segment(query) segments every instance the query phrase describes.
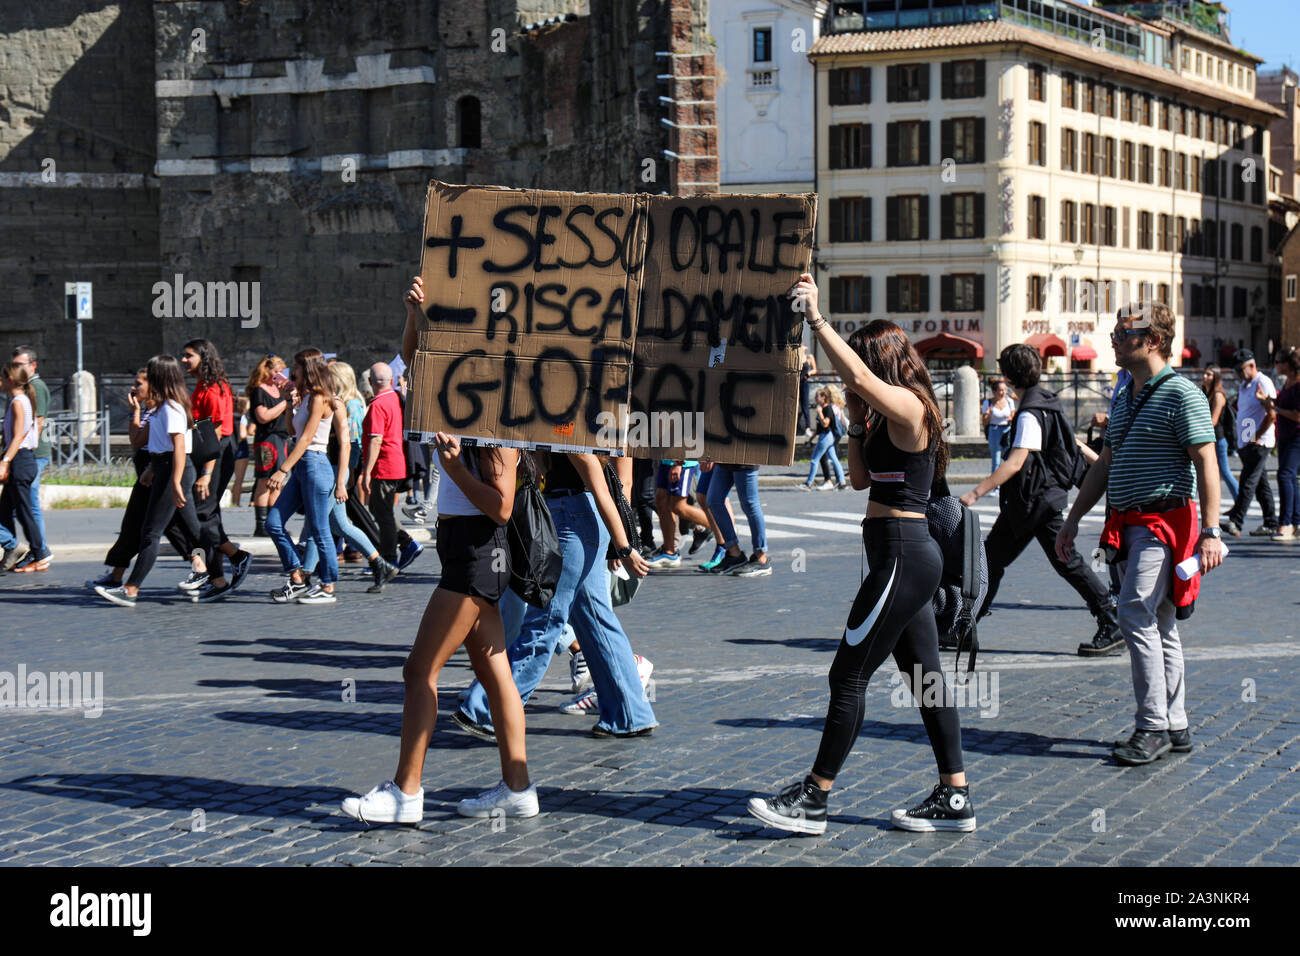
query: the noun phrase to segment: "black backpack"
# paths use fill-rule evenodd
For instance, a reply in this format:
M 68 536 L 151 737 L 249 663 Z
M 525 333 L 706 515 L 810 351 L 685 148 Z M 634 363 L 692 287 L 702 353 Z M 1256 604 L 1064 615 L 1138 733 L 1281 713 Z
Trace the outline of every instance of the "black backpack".
M 925 510 L 930 533 L 939 546 L 943 555 L 943 574 L 932 601 L 941 647 L 957 650 L 955 666 L 959 671 L 962 651 L 969 651 L 967 674 L 974 670 L 978 648 L 976 616 L 985 599 L 988 587 L 987 564 L 978 515 L 953 496 L 932 496 Z
M 510 588 L 525 602 L 535 607 L 544 608 L 554 596 L 562 568 L 562 555 L 554 522 L 536 481 L 530 476 L 526 476 L 515 497 L 512 513 L 506 527 L 511 563 Z
M 1041 414 L 1043 445 L 1042 451 L 1031 451 L 1025 464 L 1014 480 L 1008 483 L 1015 496 L 1024 507 L 1031 507 L 1053 486 L 1066 491 L 1080 487 L 1090 465 L 1075 442 L 1073 430 L 1062 412 L 1056 409 L 1036 405 L 1016 411 L 1017 416 L 1033 411 Z M 1010 453 L 1010 446 L 1015 429 L 1008 429 L 1003 439 L 1004 456 Z

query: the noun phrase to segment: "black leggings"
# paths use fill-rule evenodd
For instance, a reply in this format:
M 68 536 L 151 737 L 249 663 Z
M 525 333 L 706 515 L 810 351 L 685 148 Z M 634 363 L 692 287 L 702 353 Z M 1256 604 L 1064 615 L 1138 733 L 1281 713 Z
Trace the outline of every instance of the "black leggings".
M 139 554 L 127 583 L 135 588 L 141 586 L 155 563 L 164 529 L 178 512 L 173 500 L 173 485 L 174 453 L 154 454 L 151 464 L 153 474 L 148 501 L 141 527 Z M 184 459 L 184 467 L 180 484 L 186 499 L 186 505 L 179 513 L 187 532 L 196 542 L 199 538 L 199 526 L 194 504 L 193 485 L 195 473 L 191 458 L 187 455 Z
M 857 594 L 829 676 L 831 698 L 813 773 L 822 779 L 833 780 L 854 745 L 864 719 L 866 687 L 871 676 L 891 653 L 909 688 L 921 703 L 921 714 L 941 775 L 963 772 L 960 726 L 950 689 L 943 681 L 932 601 L 939 584 L 943 566 L 941 549 L 931 536 L 925 518 L 872 518 L 864 522 L 864 540 L 870 569 Z M 943 687 L 943 706 L 926 706 L 924 689 L 933 680 Z M 918 666 L 923 677 L 923 687 L 913 686 Z

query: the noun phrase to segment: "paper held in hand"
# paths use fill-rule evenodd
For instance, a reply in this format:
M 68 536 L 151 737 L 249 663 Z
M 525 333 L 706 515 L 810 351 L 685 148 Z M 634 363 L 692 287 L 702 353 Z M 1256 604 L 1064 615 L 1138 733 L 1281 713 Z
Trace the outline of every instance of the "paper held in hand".
M 573 193 L 432 183 L 428 192 L 421 266 L 427 322 L 408 373 L 408 430 L 425 441 L 436 430 L 458 435 L 469 443 L 668 458 L 708 458 L 736 464 L 793 463 L 803 319 L 786 293 L 810 266 L 816 210 L 815 195 L 679 197 Z

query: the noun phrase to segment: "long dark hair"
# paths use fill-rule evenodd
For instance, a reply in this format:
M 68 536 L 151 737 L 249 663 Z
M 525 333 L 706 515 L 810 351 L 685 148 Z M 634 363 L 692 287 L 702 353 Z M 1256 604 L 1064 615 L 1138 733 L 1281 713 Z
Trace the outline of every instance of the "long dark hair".
M 330 402 L 335 397 L 333 381 L 328 364 L 321 350 L 310 346 L 294 355 L 293 366 L 302 366 L 303 376 L 309 390 Z
M 193 427 L 189 394 L 184 383 L 184 373 L 178 358 L 169 354 L 160 354 L 152 357 L 147 364 L 146 371 L 150 397 L 161 407 L 172 401 L 176 402 L 184 411 L 187 427 Z
M 1222 380 L 1222 373 L 1219 367 L 1212 365 L 1207 365 L 1203 371 L 1211 375 L 1211 381 L 1208 386 L 1202 381 L 1202 389 L 1208 399 L 1212 397 L 1215 392 L 1225 392 Z
M 848 344 L 875 375 L 887 384 L 904 387 L 916 394 L 924 406 L 925 430 L 929 449 L 935 454 L 935 478 L 942 478 L 946 473 L 949 457 L 949 448 L 944 436 L 943 422 L 928 370 L 902 329 L 888 320 L 876 319 L 855 330 L 848 338 Z M 883 425 L 883 416 L 873 408 L 868 415 L 867 432 L 874 435 L 874 429 Z
M 199 356 L 199 365 L 196 371 L 196 378 L 200 385 L 213 386 L 222 383 L 228 383 L 227 375 L 218 351 L 210 341 L 202 338 L 197 338 L 184 343 L 183 349 L 193 350 Z

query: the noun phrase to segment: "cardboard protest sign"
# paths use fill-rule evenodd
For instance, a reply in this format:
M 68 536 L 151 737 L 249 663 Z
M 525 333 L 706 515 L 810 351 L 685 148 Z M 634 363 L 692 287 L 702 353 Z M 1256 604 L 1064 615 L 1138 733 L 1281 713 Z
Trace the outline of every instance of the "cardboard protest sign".
M 411 364 L 408 429 L 426 440 L 440 430 L 483 444 L 682 458 L 710 457 L 728 463 L 792 463 L 802 320 L 785 294 L 810 263 L 816 197 L 723 195 L 691 198 L 590 194 L 433 184 L 429 187 L 421 268 L 428 325 Z
M 802 272 L 810 271 L 816 205 L 814 195 L 720 195 L 650 198 L 650 236 L 644 270 L 642 307 L 634 345 L 632 405 L 634 411 L 698 413 L 703 428 L 702 443 L 693 434 L 673 435 L 668 428 L 651 429 L 650 455 L 670 459 L 708 458 L 734 464 L 792 464 L 798 399 L 803 314 L 795 311 L 788 293 Z
M 626 403 L 646 228 L 645 197 L 457 186 L 434 182 L 428 192 L 421 271 L 429 329 L 422 333 L 412 364 L 408 430 L 428 436 L 438 430 L 508 447 L 548 446 L 561 451 L 622 451 L 615 434 L 600 431 L 597 415 Z

